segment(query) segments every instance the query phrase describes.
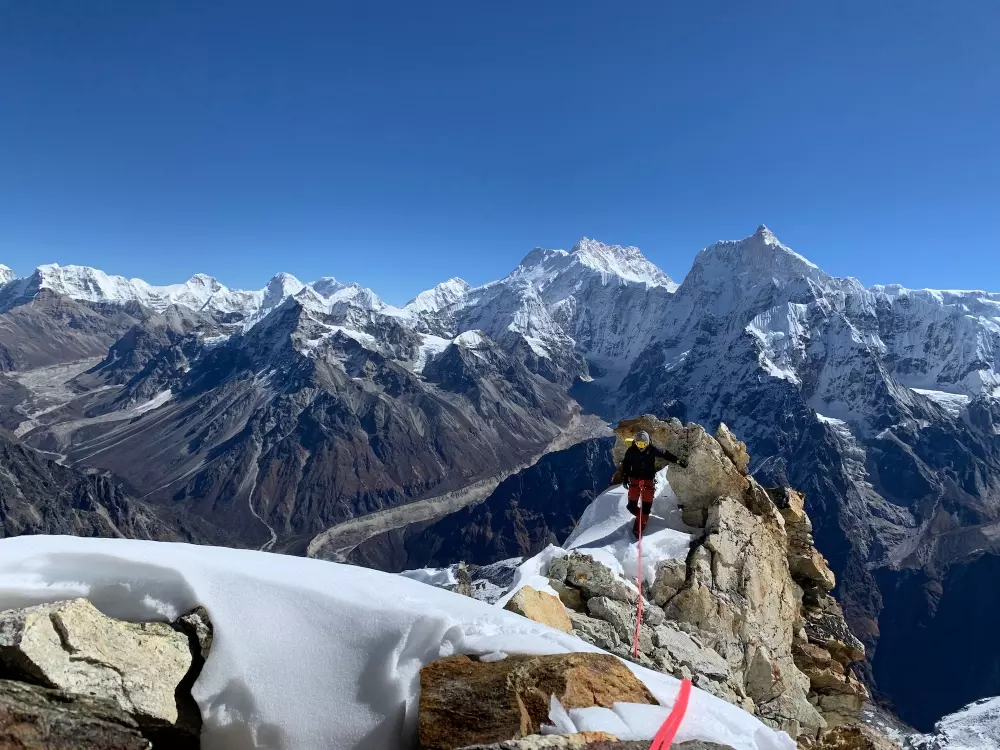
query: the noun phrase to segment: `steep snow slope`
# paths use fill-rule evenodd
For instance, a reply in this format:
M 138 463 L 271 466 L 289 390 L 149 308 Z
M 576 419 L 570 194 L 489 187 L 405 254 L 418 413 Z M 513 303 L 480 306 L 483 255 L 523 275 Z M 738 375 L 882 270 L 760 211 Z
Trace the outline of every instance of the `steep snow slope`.
M 118 540 L 85 540 L 63 536 L 7 539 L 0 546 L 0 609 L 83 596 L 107 614 L 124 619 L 169 620 L 200 604 L 208 610 L 214 626 L 213 648 L 192 691 L 204 718 L 202 746 L 209 750 L 255 747 L 294 750 L 329 748 L 384 750 L 414 745 L 420 666 L 437 658 L 454 654 L 560 653 L 598 650 L 573 637 L 492 606 L 400 577 L 360 568 L 256 552 Z M 680 739 L 701 738 L 726 743 L 739 750 L 794 750 L 794 742 L 733 706 L 695 688 Z M 662 723 L 678 692 L 677 679 L 627 663 L 663 705 L 656 718 Z

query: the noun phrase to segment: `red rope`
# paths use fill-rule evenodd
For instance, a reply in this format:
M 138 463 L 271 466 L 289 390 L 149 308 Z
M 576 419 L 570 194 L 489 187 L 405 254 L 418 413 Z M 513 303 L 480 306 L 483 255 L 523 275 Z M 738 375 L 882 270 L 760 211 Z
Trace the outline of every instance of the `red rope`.
M 639 493 L 637 518 L 636 522 L 639 530 L 637 548 L 638 562 L 637 577 L 639 594 L 638 599 L 636 624 L 634 636 L 633 649 L 633 658 L 638 660 L 640 631 L 642 616 L 643 597 L 642 592 L 642 550 L 643 514 L 643 500 L 642 496 L 644 488 L 643 481 L 639 481 Z
M 674 704 L 673 708 L 662 726 L 653 739 L 650 750 L 669 750 L 675 736 L 685 716 L 688 706 L 691 690 L 691 682 L 687 678 L 681 681 L 679 692 Z

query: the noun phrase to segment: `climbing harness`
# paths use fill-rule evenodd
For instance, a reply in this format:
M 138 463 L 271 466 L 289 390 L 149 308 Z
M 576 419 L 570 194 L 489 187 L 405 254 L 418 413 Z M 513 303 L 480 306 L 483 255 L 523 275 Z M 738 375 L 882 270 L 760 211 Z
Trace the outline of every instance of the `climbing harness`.
M 683 679 L 676 699 L 673 708 L 662 726 L 653 739 L 650 750 L 669 750 L 687 711 L 691 690 L 691 682 L 687 679 Z

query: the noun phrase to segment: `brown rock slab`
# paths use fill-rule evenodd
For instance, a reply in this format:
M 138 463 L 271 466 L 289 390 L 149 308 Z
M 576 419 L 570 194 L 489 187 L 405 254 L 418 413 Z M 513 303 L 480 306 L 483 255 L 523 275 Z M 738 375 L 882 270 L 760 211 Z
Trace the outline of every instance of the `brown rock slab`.
M 542 656 L 513 655 L 496 662 L 478 662 L 466 656 L 454 656 L 432 662 L 422 669 L 420 677 L 419 734 L 421 747 L 427 750 L 447 750 L 523 738 L 539 732 L 543 723 L 547 723 L 551 696 L 555 696 L 565 708 L 610 707 L 617 701 L 656 705 L 657 701 L 645 686 L 614 656 L 596 653 L 571 653 Z
M 15 748 L 19 750 L 148 750 L 153 746 L 139 732 L 135 721 L 111 702 L 83 696 L 72 696 L 60 691 L 12 681 L 0 680 L 0 748 Z
M 524 586 L 515 593 L 504 608 L 541 624 L 569 633 L 573 630 L 571 621 L 565 607 L 559 598 L 553 596 L 547 592 L 539 591 L 530 586 Z

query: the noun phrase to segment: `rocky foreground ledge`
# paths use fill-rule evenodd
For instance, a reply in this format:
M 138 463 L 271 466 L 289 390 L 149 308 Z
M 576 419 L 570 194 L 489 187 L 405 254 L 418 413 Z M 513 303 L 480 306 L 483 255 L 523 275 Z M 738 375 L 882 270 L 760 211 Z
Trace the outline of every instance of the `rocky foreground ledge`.
M 172 623 L 140 623 L 126 622 L 105 616 L 84 598 L 0 612 L 0 747 L 27 750 L 145 750 L 152 747 L 186 749 L 200 747 L 201 715 L 190 693 L 211 647 L 213 627 L 204 609 L 197 609 Z

